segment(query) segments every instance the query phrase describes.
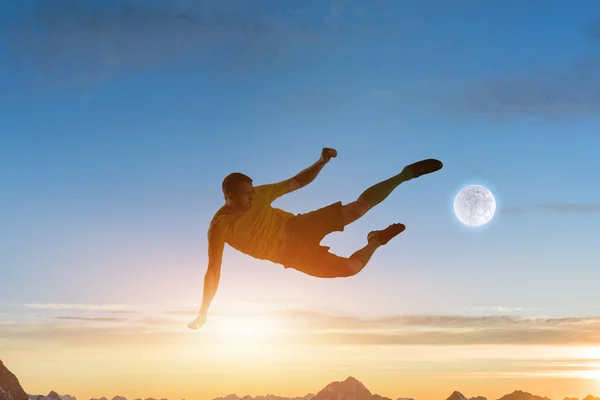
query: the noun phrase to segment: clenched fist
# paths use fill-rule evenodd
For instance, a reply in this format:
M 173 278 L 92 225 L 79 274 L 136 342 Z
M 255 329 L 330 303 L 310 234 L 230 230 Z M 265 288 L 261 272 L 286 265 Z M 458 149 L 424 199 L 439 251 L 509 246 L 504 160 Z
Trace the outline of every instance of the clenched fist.
M 337 156 L 337 152 L 335 149 L 329 148 L 323 148 L 322 151 L 320 160 L 324 163 L 325 163 L 329 162 L 331 158 L 335 158 Z

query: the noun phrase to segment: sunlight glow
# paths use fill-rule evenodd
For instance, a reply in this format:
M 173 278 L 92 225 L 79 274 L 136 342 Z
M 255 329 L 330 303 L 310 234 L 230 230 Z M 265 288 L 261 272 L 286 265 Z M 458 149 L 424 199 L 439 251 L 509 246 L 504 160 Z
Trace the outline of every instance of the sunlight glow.
M 244 339 L 263 339 L 273 334 L 274 322 L 266 318 L 254 317 L 233 317 L 228 320 L 226 324 L 230 335 Z
M 600 380 L 600 370 L 589 370 L 587 371 L 583 371 L 582 376 L 584 379 L 599 380 Z
M 275 320 L 273 318 L 251 315 L 246 316 L 240 315 L 232 316 L 221 317 L 215 322 L 214 331 L 220 337 L 224 340 L 230 343 L 251 342 L 260 342 L 277 337 L 279 330 Z

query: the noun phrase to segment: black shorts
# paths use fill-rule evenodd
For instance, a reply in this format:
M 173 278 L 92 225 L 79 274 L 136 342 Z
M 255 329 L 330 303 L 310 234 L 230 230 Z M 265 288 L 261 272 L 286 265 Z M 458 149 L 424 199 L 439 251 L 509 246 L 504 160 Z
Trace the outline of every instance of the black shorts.
M 304 214 L 299 214 L 287 221 L 285 228 L 286 243 L 283 252 L 283 264 L 285 268 L 292 268 L 312 276 L 321 277 L 334 277 L 339 276 L 341 271 L 347 269 L 347 259 L 329 252 L 329 247 L 319 245 L 325 236 L 333 232 L 343 232 L 345 225 L 341 201 Z

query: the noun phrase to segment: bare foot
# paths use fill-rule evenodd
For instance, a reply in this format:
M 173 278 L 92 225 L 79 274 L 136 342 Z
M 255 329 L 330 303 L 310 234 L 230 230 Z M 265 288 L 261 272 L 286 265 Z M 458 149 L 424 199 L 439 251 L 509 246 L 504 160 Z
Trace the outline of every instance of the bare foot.
M 382 230 L 378 230 L 369 232 L 367 238 L 369 242 L 372 240 L 378 240 L 381 245 L 387 244 L 391 239 L 399 234 L 405 230 L 405 224 L 396 223 L 390 225 L 386 228 Z
M 426 159 L 406 166 L 403 171 L 411 176 L 410 180 L 411 179 L 419 177 L 423 175 L 435 172 L 443 168 L 443 164 L 441 161 L 434 159 Z

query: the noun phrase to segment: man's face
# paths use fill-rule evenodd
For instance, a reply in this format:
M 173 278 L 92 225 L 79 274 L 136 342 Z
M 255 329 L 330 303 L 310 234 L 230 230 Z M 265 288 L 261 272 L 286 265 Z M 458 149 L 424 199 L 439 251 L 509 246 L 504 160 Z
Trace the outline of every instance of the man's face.
M 254 188 L 252 183 L 243 182 L 238 185 L 237 192 L 231 197 L 231 201 L 235 207 L 245 211 L 251 208 L 253 199 L 254 192 Z

